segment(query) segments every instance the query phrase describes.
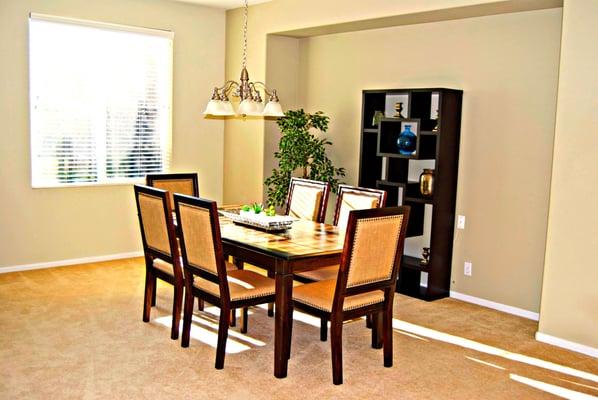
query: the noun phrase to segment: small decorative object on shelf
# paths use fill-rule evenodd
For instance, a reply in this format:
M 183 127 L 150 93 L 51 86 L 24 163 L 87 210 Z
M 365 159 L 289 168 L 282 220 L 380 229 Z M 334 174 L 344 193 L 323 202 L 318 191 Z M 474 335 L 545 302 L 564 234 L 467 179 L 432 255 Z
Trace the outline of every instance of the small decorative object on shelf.
M 372 121 L 372 125 L 377 127 L 382 118 L 384 118 L 384 112 L 382 111 L 375 111 L 374 114 Z
M 422 255 L 422 259 L 420 261 L 420 265 L 425 266 L 427 266 L 429 263 L 430 249 L 429 247 L 423 247 Z
M 433 129 L 432 128 L 432 132 L 438 132 L 439 116 L 439 110 L 436 110 L 436 114 L 435 125 Z
M 420 193 L 424 196 L 429 197 L 433 195 L 434 177 L 434 169 L 424 169 L 420 176 Z
M 395 104 L 395 110 L 396 112 L 393 118 L 399 118 L 401 119 L 406 118 L 402 115 L 403 107 L 403 102 L 398 102 L 396 103 Z
M 404 125 L 404 130 L 400 134 L 397 140 L 397 145 L 400 154 L 405 155 L 412 155 L 416 150 L 417 144 L 416 139 L 417 141 L 416 135 L 411 130 L 411 125 L 409 124 Z

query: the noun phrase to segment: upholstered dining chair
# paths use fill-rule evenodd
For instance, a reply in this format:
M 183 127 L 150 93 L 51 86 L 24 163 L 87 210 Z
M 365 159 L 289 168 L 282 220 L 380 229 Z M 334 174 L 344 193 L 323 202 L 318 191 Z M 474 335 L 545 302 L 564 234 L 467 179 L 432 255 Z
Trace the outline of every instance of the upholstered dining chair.
M 349 213 L 353 210 L 379 208 L 385 207 L 387 193 L 383 190 L 359 187 L 341 184 L 338 190 L 337 200 L 333 224 L 343 231 L 346 229 Z M 338 265 L 297 273 L 298 280 L 305 282 L 319 281 L 322 280 L 335 279 L 338 273 Z
M 150 174 L 146 175 L 146 185 L 169 191 L 170 200 L 172 205 L 174 205 L 173 197 L 174 193 L 178 193 L 198 197 L 199 195 L 198 173 L 162 173 L 158 174 Z
M 296 218 L 319 222 L 323 222 L 325 218 L 327 205 L 330 189 L 330 183 L 292 177 L 290 182 L 287 200 L 286 214 Z
M 227 269 L 227 262 L 224 257 L 216 202 L 175 193 L 175 209 L 180 232 L 183 266 L 185 277 L 185 298 L 183 328 L 181 347 L 189 347 L 194 298 L 198 297 L 220 308 L 220 312 L 215 367 L 221 370 L 224 366 L 225 350 L 228 333 L 230 311 L 237 308 L 243 308 L 243 318 L 241 332 L 247 332 L 247 307 L 275 301 L 275 281 L 250 270 Z
M 155 295 L 157 287 L 157 278 L 169 283 L 174 286 L 174 291 L 172 311 L 172 318 L 171 339 L 178 339 L 180 317 L 182 305 L 184 286 L 182 269 L 174 224 L 172 218 L 172 211 L 168 191 L 141 185 L 135 185 L 134 189 L 145 259 L 146 269 L 143 316 L 143 322 L 149 322 L 151 307 L 155 305 Z
M 293 307 L 308 313 L 331 321 L 331 343 L 333 383 L 337 385 L 343 383 L 342 360 L 342 330 L 344 321 L 372 314 L 374 318 L 372 333 L 372 346 L 376 348 L 383 347 L 384 367 L 391 367 L 393 362 L 392 351 L 393 342 L 392 323 L 394 295 L 409 215 L 409 206 L 350 211 L 343 252 L 337 279 L 309 283 L 293 288 Z M 287 354 L 290 354 L 290 339 L 288 345 Z

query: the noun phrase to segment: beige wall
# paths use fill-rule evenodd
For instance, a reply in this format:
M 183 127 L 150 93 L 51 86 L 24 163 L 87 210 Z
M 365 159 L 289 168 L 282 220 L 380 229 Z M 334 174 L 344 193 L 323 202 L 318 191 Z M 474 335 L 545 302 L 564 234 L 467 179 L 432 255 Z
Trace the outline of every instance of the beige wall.
M 360 141 L 361 89 L 435 87 L 458 88 L 464 90 L 464 101 L 457 201 L 457 213 L 467 216 L 466 230 L 456 230 L 451 290 L 536 312 L 539 308 L 546 230 L 559 54 L 561 9 L 544 10 L 314 37 L 301 40 L 300 104 L 311 112 L 322 110 L 332 117 L 328 136 L 334 143 L 329 152 L 335 164 L 347 168 L 346 182 L 357 185 Z M 463 264 L 465 260 L 473 262 L 473 276 L 463 276 Z M 414 240 L 413 246 L 406 245 L 414 255 L 421 255 L 421 245 Z
M 539 331 L 551 335 L 598 349 L 598 214 L 595 207 L 598 202 L 598 113 L 598 54 L 597 50 L 598 36 L 598 2 L 594 0 L 566 0 L 563 17 L 563 29 L 553 168 L 545 270 Z
M 225 13 L 221 10 L 167 1 L 125 0 L 88 1 L 84 0 L 1 0 L 0 5 L 0 117 L 1 124 L 0 149 L 0 181 L 3 187 L 0 203 L 0 267 L 136 251 L 141 250 L 132 185 L 49 189 L 32 189 L 30 179 L 28 75 L 28 13 L 33 12 L 129 25 L 174 30 L 173 156 L 172 171 L 198 171 L 200 178 L 200 191 L 204 196 L 222 200 L 223 121 L 202 119 L 201 112 L 213 84 L 223 80 L 225 33 Z

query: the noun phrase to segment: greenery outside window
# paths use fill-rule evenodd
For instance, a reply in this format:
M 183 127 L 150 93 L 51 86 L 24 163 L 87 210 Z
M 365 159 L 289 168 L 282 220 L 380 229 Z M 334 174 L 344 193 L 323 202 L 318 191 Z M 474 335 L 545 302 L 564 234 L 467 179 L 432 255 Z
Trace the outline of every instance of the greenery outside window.
M 171 154 L 172 54 L 173 32 L 32 14 L 29 21 L 30 43 L 30 103 L 32 187 L 45 187 L 122 183 L 137 181 L 148 173 L 168 172 Z

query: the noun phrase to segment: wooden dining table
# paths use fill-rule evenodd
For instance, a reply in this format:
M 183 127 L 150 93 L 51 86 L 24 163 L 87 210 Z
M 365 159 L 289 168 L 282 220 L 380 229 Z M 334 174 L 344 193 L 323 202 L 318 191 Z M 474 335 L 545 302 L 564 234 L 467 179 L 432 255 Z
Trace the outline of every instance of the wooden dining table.
M 282 232 L 272 233 L 263 231 L 233 223 L 231 219 L 221 216 L 220 220 L 221 234 L 224 253 L 267 270 L 275 276 L 276 289 L 275 294 L 275 334 L 274 357 L 274 375 L 278 378 L 286 377 L 287 373 L 291 335 L 292 317 L 291 313 L 292 301 L 293 273 L 339 264 L 344 242 L 344 230 L 340 230 L 335 226 L 303 220 L 298 220 L 293 223 L 292 228 Z

